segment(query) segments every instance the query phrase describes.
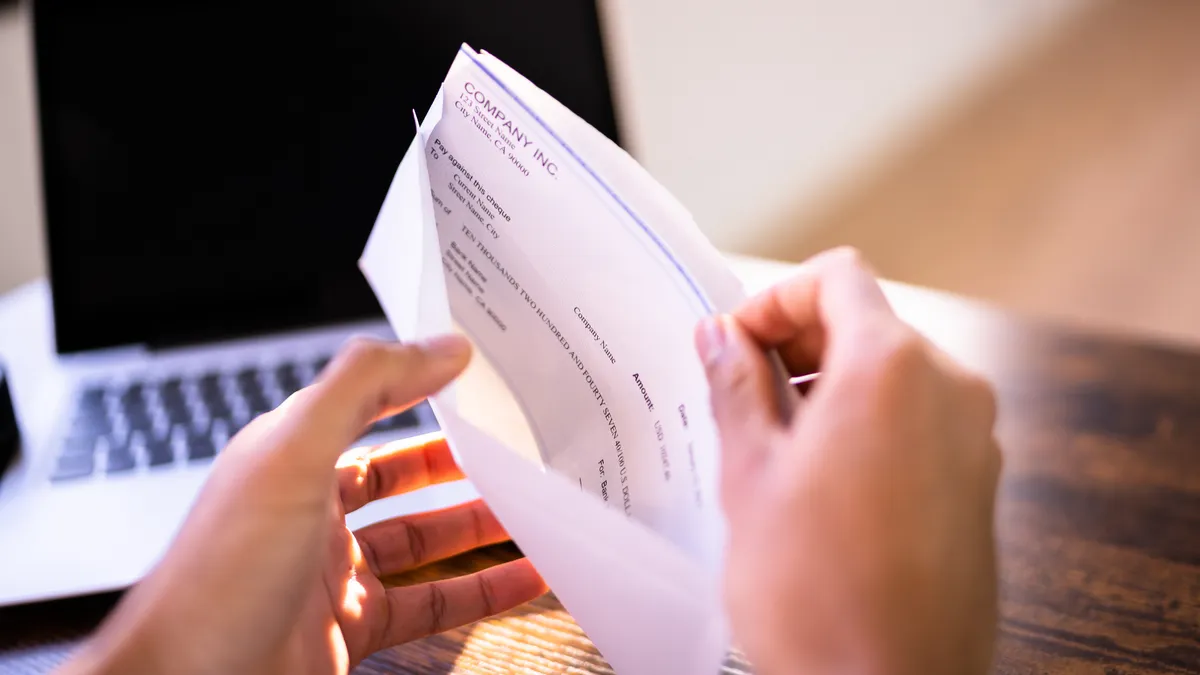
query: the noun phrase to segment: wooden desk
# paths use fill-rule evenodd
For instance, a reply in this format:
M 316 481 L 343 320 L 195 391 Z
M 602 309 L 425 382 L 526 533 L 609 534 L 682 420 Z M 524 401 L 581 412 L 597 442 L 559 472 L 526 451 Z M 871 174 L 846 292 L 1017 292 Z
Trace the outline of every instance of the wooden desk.
M 951 298 L 894 285 L 887 291 L 901 314 L 959 358 L 988 375 L 996 385 L 1001 403 L 1000 434 L 1006 459 L 998 512 L 1001 565 L 1002 616 L 995 673 L 1200 673 L 1200 354 L 1038 325 Z M 361 673 L 404 673 L 611 672 L 581 631 L 550 596 L 501 617 L 378 654 L 362 665 Z M 112 595 L 0 611 L 0 653 L 0 668 L 54 664 L 74 637 L 94 625 L 113 602 Z M 452 565 L 467 569 L 515 555 L 510 548 L 498 547 Z M 779 276 L 769 270 L 749 281 L 753 287 Z M 735 660 L 730 673 L 745 668 Z

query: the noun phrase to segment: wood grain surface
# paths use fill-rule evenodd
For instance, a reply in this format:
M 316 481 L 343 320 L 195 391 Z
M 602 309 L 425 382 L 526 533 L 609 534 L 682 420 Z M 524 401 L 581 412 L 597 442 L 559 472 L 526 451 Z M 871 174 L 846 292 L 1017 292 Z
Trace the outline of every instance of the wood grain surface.
M 1016 318 L 992 314 L 986 323 L 993 349 L 977 351 L 972 363 L 994 381 L 1000 400 L 999 434 L 1006 458 L 997 511 L 1002 612 L 994 672 L 1003 674 L 1096 673 L 1115 675 L 1200 672 L 1200 354 L 1176 348 L 1038 326 Z M 502 616 L 376 654 L 359 667 L 358 673 L 610 673 L 604 659 L 551 595 Z M 53 666 L 103 615 L 116 596 L 103 596 L 0 610 L 0 672 L 41 672 Z M 477 569 L 520 555 L 513 546 L 503 544 L 392 581 L 400 584 Z M 927 331 L 964 330 L 964 326 L 930 319 Z M 725 672 L 748 672 L 750 666 L 733 655 Z

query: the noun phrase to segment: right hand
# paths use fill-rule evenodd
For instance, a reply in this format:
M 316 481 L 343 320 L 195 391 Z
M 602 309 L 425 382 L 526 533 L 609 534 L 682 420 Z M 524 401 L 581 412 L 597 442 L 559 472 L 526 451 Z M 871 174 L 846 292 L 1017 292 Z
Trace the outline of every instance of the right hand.
M 1001 456 L 993 435 L 996 410 L 992 390 L 982 379 L 964 370 L 894 315 L 877 282 L 855 252 L 843 249 L 822 254 L 806 263 L 795 277 L 751 299 L 733 314 L 706 319 L 697 329 L 697 347 L 706 365 L 723 451 L 721 497 L 730 528 L 725 591 L 736 638 L 761 673 L 876 673 L 926 675 L 985 673 L 990 665 L 997 614 L 997 588 L 993 519 Z M 776 381 L 765 354 L 777 349 L 794 375 L 820 368 L 821 376 L 793 420 L 781 412 Z

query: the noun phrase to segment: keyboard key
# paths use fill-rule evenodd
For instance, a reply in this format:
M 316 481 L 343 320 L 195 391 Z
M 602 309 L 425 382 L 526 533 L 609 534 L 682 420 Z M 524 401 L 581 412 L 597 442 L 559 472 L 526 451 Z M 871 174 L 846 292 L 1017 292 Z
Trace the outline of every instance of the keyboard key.
M 158 396 L 164 408 L 168 408 L 176 406 L 186 406 L 186 396 L 183 391 L 182 382 L 179 378 L 173 378 L 162 382 L 158 389 Z
M 244 388 L 249 387 L 257 388 L 259 386 L 260 376 L 259 371 L 255 368 L 251 367 L 247 367 L 242 369 L 236 374 L 235 378 L 239 386 Z
M 280 402 L 308 384 L 309 376 L 326 368 L 331 358 L 323 355 L 309 363 L 284 361 L 265 369 L 249 367 L 227 374 L 213 369 L 198 375 L 168 377 L 162 381 L 128 382 L 114 388 L 99 384 L 88 385 L 79 392 L 76 406 L 54 475 L 55 480 L 92 475 L 98 468 L 112 474 L 131 472 L 144 462 L 156 468 L 176 464 L 176 446 L 190 460 L 212 460 L 226 442 L 250 420 L 275 408 Z M 379 422 L 375 430 L 400 430 L 416 427 L 420 420 L 412 411 Z
M 187 397 L 182 394 L 176 395 L 172 394 L 166 395 L 161 398 L 161 403 L 163 410 L 169 413 L 177 410 L 186 412 L 189 408 L 189 401 Z
M 233 406 L 228 402 L 223 400 L 218 402 L 213 402 L 205 401 L 205 408 L 209 417 L 214 418 L 225 418 L 233 416 Z
M 110 432 L 112 428 L 108 415 L 102 412 L 96 415 L 90 413 L 77 415 L 71 423 L 70 430 L 70 435 L 77 437 L 96 437 L 104 435 Z
M 120 403 L 125 407 L 140 405 L 145 405 L 144 393 L 145 395 L 143 383 L 138 382 L 134 382 L 127 387 L 122 393 L 120 397 Z
M 95 448 L 95 440 L 111 432 L 111 428 L 108 424 L 102 425 L 98 423 L 92 425 L 81 425 L 71 424 L 59 452 L 73 452 L 77 454 L 84 452 L 92 452 Z
M 99 385 L 92 385 L 83 389 L 80 394 L 79 401 L 80 407 L 102 406 L 106 391 L 104 387 Z
M 216 417 L 212 419 L 214 428 L 220 425 L 226 432 L 228 437 L 231 437 L 243 428 L 244 424 L 240 423 L 231 416 L 229 417 Z
M 164 413 L 169 424 L 174 425 L 187 425 L 191 420 L 191 412 L 186 403 L 164 405 Z
M 132 410 L 145 409 L 147 406 L 147 399 L 142 393 L 141 385 L 137 385 L 138 396 L 123 395 L 120 399 L 120 408 L 124 410 Z
M 158 439 L 152 438 L 146 441 L 145 446 L 149 462 L 149 466 L 156 467 L 173 464 L 175 459 L 173 449 L 169 438 L 162 438 Z
M 294 393 L 303 387 L 302 381 L 297 369 L 296 364 L 288 362 L 277 366 L 274 371 L 276 382 L 284 398 Z
M 118 418 L 114 423 L 112 431 L 108 434 L 102 437 L 108 442 L 108 447 L 112 447 L 125 444 L 129 442 L 131 435 L 127 422 L 124 418 Z
M 228 417 L 233 410 L 223 390 L 218 376 L 213 374 L 202 377 L 199 386 L 201 400 L 211 417 Z
M 229 400 L 224 391 L 218 388 L 207 388 L 200 391 L 200 401 L 209 407 L 216 407 L 228 405 Z
M 216 454 L 216 448 L 209 433 L 206 431 L 199 433 L 190 433 L 187 438 L 188 450 L 188 459 L 192 461 L 212 459 Z
M 258 407 L 259 403 L 266 401 L 265 392 L 259 374 L 256 370 L 251 370 L 247 369 L 239 372 L 236 378 L 237 388 L 239 393 L 246 402 L 252 407 Z
M 245 400 L 249 415 L 252 419 L 263 413 L 268 412 L 274 408 L 264 395 L 260 393 L 251 396 L 247 396 Z
M 63 455 L 58 458 L 51 480 L 58 481 L 82 478 L 92 475 L 94 468 L 94 454 L 83 454 Z
M 136 465 L 136 459 L 126 446 L 110 448 L 106 455 L 106 473 L 111 474 L 126 472 L 134 469 Z
M 228 420 L 220 419 L 213 419 L 209 435 L 214 446 L 218 451 L 225 446 L 230 438 L 237 430 L 231 431 L 231 427 Z
M 99 387 L 91 387 L 82 392 L 77 403 L 77 415 L 84 417 L 91 417 L 104 416 L 106 413 L 105 398 L 105 390 Z
M 223 401 L 225 397 L 222 386 L 221 379 L 219 374 L 210 372 L 202 376 L 199 380 L 197 386 L 201 397 L 206 403 L 210 401 Z
M 65 439 L 59 449 L 60 456 L 72 456 L 91 455 L 95 453 L 98 436 L 89 435 L 82 435 L 80 436 L 70 436 Z
M 102 425 L 107 425 L 108 419 L 108 410 L 104 403 L 104 391 L 98 388 L 86 390 L 80 397 L 72 420 L 72 426 L 76 426 L 82 429 L 89 429 L 98 427 Z
M 130 431 L 139 431 L 149 433 L 154 427 L 152 417 L 146 408 L 132 409 L 125 412 L 125 420 Z

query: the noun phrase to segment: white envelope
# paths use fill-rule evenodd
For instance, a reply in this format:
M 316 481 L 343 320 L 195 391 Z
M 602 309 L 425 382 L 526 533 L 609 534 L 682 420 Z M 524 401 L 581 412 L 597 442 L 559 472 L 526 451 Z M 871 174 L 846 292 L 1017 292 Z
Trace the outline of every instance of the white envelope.
M 732 309 L 744 297 L 740 283 L 680 205 L 621 149 L 498 60 L 464 45 L 393 179 L 359 264 L 397 335 L 404 342 L 462 329 L 477 346 L 478 369 L 432 398 L 431 405 L 467 478 L 618 674 L 716 673 L 730 645 L 720 592 L 725 525 L 715 498 L 719 461 L 701 365 L 691 349 L 691 328 L 701 315 Z M 519 403 L 480 396 L 489 377 L 506 383 Z M 658 306 L 638 306 L 631 298 L 643 296 Z M 615 442 L 595 431 L 606 423 Z

